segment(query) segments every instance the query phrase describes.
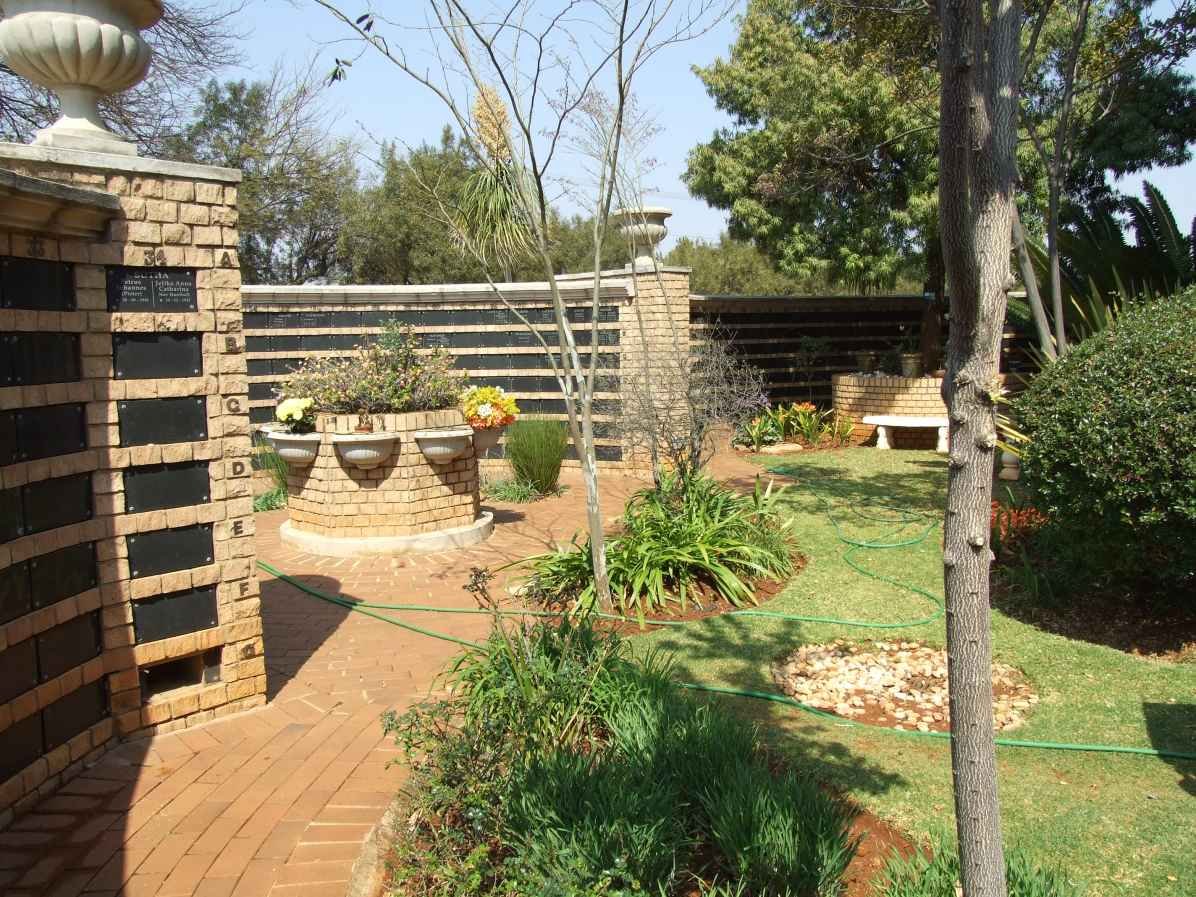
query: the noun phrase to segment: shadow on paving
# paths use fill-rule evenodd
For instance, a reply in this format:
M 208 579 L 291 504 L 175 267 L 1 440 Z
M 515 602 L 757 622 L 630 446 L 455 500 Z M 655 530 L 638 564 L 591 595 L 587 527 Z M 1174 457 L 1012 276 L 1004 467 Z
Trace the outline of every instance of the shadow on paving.
M 267 672 L 267 700 L 272 701 L 334 632 L 352 611 L 307 595 L 290 584 L 259 571 L 264 652 Z M 341 582 L 333 577 L 308 574 L 294 574 L 293 578 L 312 588 L 333 596 L 341 596 Z
M 1174 703 L 1156 703 L 1144 702 L 1142 706 L 1148 733 L 1153 747 L 1157 750 L 1196 751 L 1196 704 Z M 1165 759 L 1179 773 L 1178 786 L 1192 796 L 1196 796 L 1196 761 L 1176 759 Z

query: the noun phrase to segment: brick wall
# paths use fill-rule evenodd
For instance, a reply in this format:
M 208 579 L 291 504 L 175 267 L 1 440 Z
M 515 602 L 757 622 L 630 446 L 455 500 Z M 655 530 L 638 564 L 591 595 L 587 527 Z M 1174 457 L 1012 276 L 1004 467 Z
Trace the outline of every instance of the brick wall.
M 873 439 L 876 427 L 862 423 L 864 415 L 881 414 L 946 417 L 947 410 L 941 396 L 942 378 L 936 377 L 909 378 L 894 376 L 877 376 L 853 374 L 838 374 L 833 377 L 833 407 L 851 416 L 856 423 L 853 436 L 857 444 Z M 937 437 L 936 431 L 925 429 L 899 429 L 894 431 L 893 439 L 895 447 L 910 448 L 935 448 Z
M 89 238 L 3 230 L 6 212 L 0 210 L 0 332 L 11 347 L 6 379 L 0 379 L 0 498 L 8 525 L 0 540 L 0 665 L 7 688 L 0 696 L 0 818 L 50 790 L 120 736 L 177 729 L 262 704 L 266 687 L 254 550 L 247 390 L 236 246 L 238 172 L 148 160 L 3 144 L 0 165 L 19 174 L 117 197 L 120 204 L 105 232 Z
M 391 457 L 376 467 L 362 470 L 340 460 L 330 435 L 355 433 L 358 416 L 319 415 L 316 430 L 323 435 L 316 458 L 309 467 L 291 468 L 288 475 L 289 519 L 294 528 L 323 536 L 350 538 L 417 535 L 473 524 L 479 513 L 478 467 L 470 440 L 466 455 L 449 463 L 433 465 L 424 456 L 413 435 L 419 430 L 464 425 L 464 418 L 457 409 L 396 415 L 370 415 L 374 431 L 397 435 Z

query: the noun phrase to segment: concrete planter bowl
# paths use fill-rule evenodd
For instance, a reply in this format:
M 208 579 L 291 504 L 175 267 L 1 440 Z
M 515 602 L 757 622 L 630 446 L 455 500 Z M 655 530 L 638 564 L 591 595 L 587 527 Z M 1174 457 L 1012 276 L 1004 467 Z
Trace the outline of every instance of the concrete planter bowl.
M 467 425 L 441 428 L 417 430 L 414 434 L 415 441 L 426 459 L 434 465 L 447 464 L 460 458 L 467 453 L 474 435 L 474 430 Z
M 264 436 L 280 457 L 289 465 L 293 467 L 306 467 L 312 464 L 318 454 L 321 441 L 321 434 L 315 432 L 309 433 L 288 433 L 284 431 L 269 431 Z
M 479 457 L 484 453 L 497 446 L 506 428 L 505 427 L 474 428 L 472 432 L 473 443 L 475 452 Z
M 362 470 L 368 470 L 378 467 L 391 457 L 395 443 L 398 439 L 398 433 L 382 432 L 367 432 L 369 433 L 335 434 L 329 437 L 340 457 L 344 462 Z

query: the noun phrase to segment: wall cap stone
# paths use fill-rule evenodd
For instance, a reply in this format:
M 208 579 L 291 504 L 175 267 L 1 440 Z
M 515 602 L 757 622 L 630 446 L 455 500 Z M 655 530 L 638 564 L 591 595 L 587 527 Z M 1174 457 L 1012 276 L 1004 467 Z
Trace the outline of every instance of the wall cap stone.
M 306 285 L 300 286 L 242 285 L 241 290 L 243 301 L 257 305 L 312 304 L 374 304 L 392 302 L 433 303 L 458 302 L 501 302 L 492 287 L 484 282 L 428 285 Z M 497 284 L 509 301 L 546 300 L 551 296 L 549 282 L 518 282 Z M 580 301 L 592 299 L 592 284 L 561 284 L 560 291 L 565 301 Z M 625 280 L 603 282 L 600 289 L 601 299 L 626 299 L 630 294 L 630 286 Z
M 128 172 L 177 178 L 186 178 L 227 183 L 239 183 L 242 179 L 242 172 L 234 169 L 142 157 L 102 153 L 53 147 L 6 143 L 0 143 L 0 160 L 53 164 L 77 168 L 122 173 Z
M 0 168 L 0 196 L 5 200 L 4 223 L 8 229 L 58 236 L 99 239 L 104 235 L 109 221 L 121 213 L 119 197 L 57 182 L 23 175 Z

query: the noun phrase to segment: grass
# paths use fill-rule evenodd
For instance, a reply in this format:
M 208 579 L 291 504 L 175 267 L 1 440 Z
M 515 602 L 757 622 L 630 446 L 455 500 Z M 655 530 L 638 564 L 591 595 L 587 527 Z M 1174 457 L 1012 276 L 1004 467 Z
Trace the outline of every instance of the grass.
M 1167 897 L 1196 893 L 1196 856 L 1188 843 L 1196 825 L 1196 763 L 1127 756 L 1001 748 L 998 757 L 1006 843 L 1023 849 L 1033 862 L 1063 867 L 1090 897 Z M 869 503 L 895 505 L 940 517 L 945 494 L 946 466 L 934 453 L 856 449 L 792 459 L 763 459 L 767 467 L 797 478 L 784 497 L 795 519 L 794 535 L 808 565 L 768 607 L 790 613 L 883 621 L 925 617 L 927 599 L 855 572 L 841 561 L 844 546 L 827 516 L 828 506 L 847 536 L 876 540 L 891 534 L 895 526 L 871 520 L 882 512 L 853 513 Z M 1027 724 L 1010 734 L 1022 739 L 1196 750 L 1196 665 L 1169 664 L 1050 634 L 993 611 L 995 657 L 1024 671 L 1042 699 Z M 724 698 L 724 706 L 759 723 L 770 740 L 804 770 L 842 789 L 868 808 L 912 834 L 922 835 L 953 820 L 949 744 L 839 725 L 769 703 Z M 639 637 L 637 643 L 673 652 L 678 678 L 735 688 L 776 691 L 768 673 L 771 660 L 802 643 L 817 643 L 843 637 L 865 640 L 870 632 L 838 626 L 740 617 L 709 619 Z M 856 560 L 879 575 L 904 580 L 941 595 L 941 532 L 936 529 L 927 540 L 904 549 L 858 552 Z M 874 637 L 905 637 L 943 644 L 942 620 L 931 625 L 871 632 Z
M 484 481 L 482 491 L 486 498 L 497 501 L 521 504 L 530 503 L 544 497 L 534 486 L 529 483 L 516 479 L 499 479 L 485 482 Z

